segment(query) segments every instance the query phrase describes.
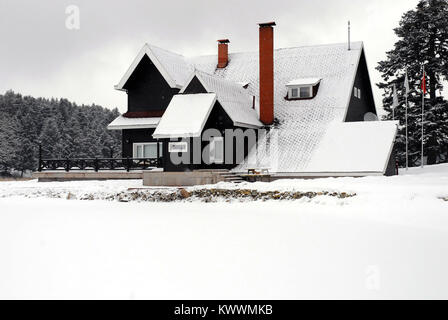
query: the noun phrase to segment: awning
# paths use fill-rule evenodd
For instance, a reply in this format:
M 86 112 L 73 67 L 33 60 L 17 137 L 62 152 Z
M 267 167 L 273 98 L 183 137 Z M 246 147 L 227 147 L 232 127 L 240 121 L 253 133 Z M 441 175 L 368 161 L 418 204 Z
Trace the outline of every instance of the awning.
M 216 94 L 212 93 L 208 93 L 206 94 L 182 94 L 174 96 L 161 119 L 153 135 L 154 139 L 178 137 L 199 137 L 216 101 Z
M 156 128 L 161 118 L 162 117 L 140 118 L 126 118 L 121 115 L 108 125 L 107 128 L 108 130 L 112 130 L 135 129 L 143 129 Z
M 286 86 L 314 86 L 318 84 L 323 79 L 319 78 L 303 78 L 299 79 L 295 79 L 287 83 Z

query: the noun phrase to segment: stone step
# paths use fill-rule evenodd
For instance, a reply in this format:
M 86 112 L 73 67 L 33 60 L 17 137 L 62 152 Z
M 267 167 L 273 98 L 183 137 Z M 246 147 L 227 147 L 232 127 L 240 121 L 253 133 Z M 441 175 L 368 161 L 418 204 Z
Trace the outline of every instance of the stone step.
M 227 173 L 230 171 L 227 169 L 196 169 L 198 170 L 193 170 L 193 172 L 204 172 L 221 173 Z
M 245 181 L 243 179 L 239 177 L 234 177 L 236 178 L 228 178 L 224 180 L 227 182 L 241 182 Z

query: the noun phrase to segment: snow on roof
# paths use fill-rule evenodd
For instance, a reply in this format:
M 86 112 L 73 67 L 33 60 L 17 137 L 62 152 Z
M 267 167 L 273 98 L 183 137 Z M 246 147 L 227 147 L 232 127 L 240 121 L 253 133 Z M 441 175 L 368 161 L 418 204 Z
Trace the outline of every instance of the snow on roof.
M 308 172 L 378 172 L 384 174 L 386 170 L 389 158 L 391 154 L 397 129 L 398 122 L 394 121 L 373 121 L 371 122 L 348 122 L 342 123 L 336 122 L 331 124 L 312 157 L 311 161 L 305 170 Z
M 157 139 L 161 138 L 182 137 L 195 137 L 200 136 L 205 124 L 216 101 L 216 94 L 212 93 L 208 93 L 206 94 L 193 94 L 175 95 L 168 106 L 153 135 L 153 137 Z
M 311 161 L 311 156 L 320 143 L 330 123 L 334 121 L 343 122 L 349 105 L 357 69 L 363 48 L 362 42 L 356 42 L 352 44 L 352 50 L 348 51 L 345 44 L 338 44 L 280 49 L 274 50 L 274 114 L 279 123 L 261 143 L 268 143 L 271 150 L 278 155 L 278 163 L 273 163 L 272 158 L 268 155 L 260 157 L 260 166 L 267 167 L 276 167 L 279 172 L 299 172 L 304 170 Z M 239 82 L 246 81 L 251 83 L 245 91 L 250 95 L 255 95 L 257 103 L 259 99 L 259 70 L 258 66 L 259 58 L 257 51 L 250 53 L 237 53 L 229 55 L 229 65 L 224 69 L 216 69 L 215 63 L 216 56 L 197 57 L 190 59 L 196 68 L 231 81 Z M 313 99 L 289 101 L 285 99 L 288 89 L 285 85 L 295 79 L 317 78 L 322 78 L 317 96 Z M 246 163 L 235 169 L 237 171 L 244 171 L 248 168 L 253 167 Z M 277 135 L 279 139 L 272 139 Z M 250 153 L 256 153 L 255 149 Z
M 123 90 L 126 83 L 144 56 L 148 56 L 167 82 L 172 88 L 181 88 L 185 84 L 186 80 L 194 68 L 186 62 L 183 56 L 146 43 L 140 51 L 125 74 L 120 81 L 114 88 L 118 90 Z
M 208 93 L 216 93 L 217 99 L 236 126 L 259 128 L 263 126 L 259 119 L 257 112 L 253 108 L 253 97 L 247 94 L 244 88 L 241 87 L 238 83 L 230 81 L 196 70 L 189 79 L 197 77 Z M 180 92 L 183 93 L 186 88 L 187 84 Z
M 301 79 L 295 79 L 287 83 L 286 86 L 313 86 L 318 84 L 321 80 L 321 78 L 305 78 Z
M 249 86 L 250 83 L 246 81 L 247 82 L 235 82 L 238 84 L 242 87 L 244 88 L 248 86 Z
M 107 126 L 107 130 L 112 130 L 135 129 L 139 129 L 156 128 L 161 118 L 160 117 L 142 118 L 126 118 L 121 115 L 112 122 Z
M 155 56 L 166 69 L 167 71 L 174 80 L 178 88 L 182 88 L 186 83 L 190 74 L 194 71 L 194 67 L 187 62 L 184 56 L 166 50 L 152 45 L 148 45 Z

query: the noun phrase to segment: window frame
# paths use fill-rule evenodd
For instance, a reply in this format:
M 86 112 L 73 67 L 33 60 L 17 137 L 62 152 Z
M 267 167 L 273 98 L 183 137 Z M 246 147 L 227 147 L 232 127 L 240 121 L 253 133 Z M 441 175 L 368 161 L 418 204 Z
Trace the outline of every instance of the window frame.
M 159 157 L 162 157 L 163 151 L 163 144 L 160 142 L 137 142 L 133 143 L 133 158 L 138 159 L 157 159 L 157 156 L 153 158 L 151 157 L 145 157 L 144 154 L 144 147 L 150 145 L 158 145 L 159 150 L 158 153 Z M 142 157 L 138 157 L 138 147 L 142 146 Z
M 290 100 L 305 100 L 312 99 L 315 97 L 314 92 L 314 87 L 318 86 L 317 85 L 313 86 L 314 85 L 299 85 L 297 86 L 289 86 L 288 89 L 287 99 Z M 308 96 L 301 96 L 301 91 L 306 88 L 308 91 Z M 293 90 L 297 90 L 297 95 L 293 95 Z
M 299 89 L 299 98 L 302 99 L 307 99 L 312 98 L 313 94 L 313 86 L 300 86 Z M 302 96 L 302 89 L 308 89 L 308 96 Z
M 293 99 L 295 99 L 299 98 L 299 87 L 292 87 L 291 89 L 290 87 L 290 92 L 289 97 Z M 294 91 L 296 91 L 296 94 L 293 94 Z

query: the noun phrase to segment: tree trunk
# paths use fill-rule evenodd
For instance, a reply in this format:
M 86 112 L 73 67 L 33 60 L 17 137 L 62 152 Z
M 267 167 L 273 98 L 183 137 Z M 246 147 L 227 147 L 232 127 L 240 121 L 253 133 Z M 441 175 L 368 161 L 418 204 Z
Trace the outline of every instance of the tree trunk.
M 433 29 L 431 29 L 431 34 L 429 42 L 429 52 L 428 50 L 429 57 L 429 61 L 431 65 L 431 66 L 428 71 L 429 83 L 429 91 L 431 103 L 431 106 L 435 106 L 436 100 L 436 88 L 437 84 L 436 82 L 435 73 L 438 71 L 433 69 L 432 67 L 436 59 L 435 46 L 436 36 L 437 30 Z

